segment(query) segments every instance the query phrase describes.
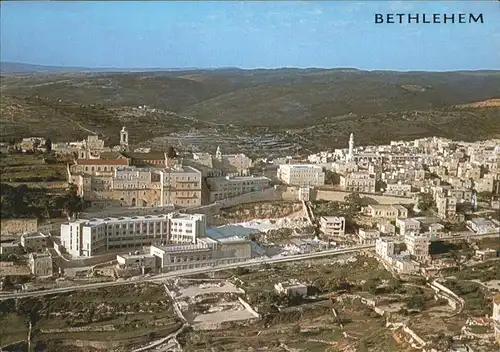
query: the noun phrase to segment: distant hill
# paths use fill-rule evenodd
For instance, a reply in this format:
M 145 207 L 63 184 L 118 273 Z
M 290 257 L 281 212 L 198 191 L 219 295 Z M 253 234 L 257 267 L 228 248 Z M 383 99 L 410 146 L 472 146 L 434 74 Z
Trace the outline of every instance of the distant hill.
M 89 72 L 97 73 L 100 72 L 144 72 L 167 71 L 173 71 L 186 70 L 186 68 L 179 69 L 177 68 L 146 68 L 148 69 L 140 68 L 99 68 L 77 67 L 53 66 L 38 65 L 23 63 L 0 61 L 0 72 L 4 74 L 16 74 L 39 73 L 66 73 Z M 197 68 L 188 68 L 194 70 Z
M 368 137 L 365 142 L 375 141 L 382 142 L 390 138 L 428 136 L 433 131 L 451 137 L 499 135 L 500 129 L 500 109 L 497 102 L 500 97 L 500 71 L 420 72 L 366 71 L 351 68 L 327 69 L 312 68 L 306 69 L 289 68 L 245 70 L 236 68 L 164 70 L 146 72 L 84 72 L 82 68 L 49 68 L 30 65 L 18 68 L 14 65 L 9 69 L 23 71 L 28 74 L 2 74 L 2 99 L 1 136 L 15 136 L 37 132 L 37 122 L 43 122 L 43 129 L 47 134 L 73 138 L 85 132 L 77 124 L 114 136 L 123 124 L 134 125 L 135 140 L 144 140 L 196 126 L 225 126 L 241 133 L 260 131 L 302 133 L 314 131 L 316 137 L 328 129 L 328 134 L 320 139 L 325 146 L 329 144 L 334 134 L 341 144 L 343 135 L 353 131 Z M 134 119 L 135 108 L 144 105 L 167 112 Z M 73 125 L 66 131 L 62 126 L 69 123 Z M 37 74 L 30 74 L 27 70 L 31 68 Z M 468 111 L 476 105 L 478 111 Z M 472 105 L 466 105 L 477 102 L 490 102 Z M 470 128 L 475 124 L 484 128 Z

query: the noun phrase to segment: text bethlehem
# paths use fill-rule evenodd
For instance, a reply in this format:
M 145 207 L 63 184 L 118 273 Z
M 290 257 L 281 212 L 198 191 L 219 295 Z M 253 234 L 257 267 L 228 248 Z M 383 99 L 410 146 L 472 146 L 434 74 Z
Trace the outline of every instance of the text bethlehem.
M 450 24 L 458 23 L 459 24 L 476 23 L 484 23 L 483 14 L 473 14 L 471 13 L 467 14 L 463 13 L 457 14 L 403 14 L 400 13 L 396 14 L 375 14 L 375 24 L 381 24 L 385 23 L 390 24 Z

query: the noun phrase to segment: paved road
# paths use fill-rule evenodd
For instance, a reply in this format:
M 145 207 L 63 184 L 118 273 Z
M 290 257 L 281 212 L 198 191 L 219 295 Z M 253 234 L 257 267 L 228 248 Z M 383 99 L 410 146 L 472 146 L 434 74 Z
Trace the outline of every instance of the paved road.
M 266 259 L 256 259 L 244 262 L 207 267 L 183 270 L 170 272 L 149 277 L 136 277 L 128 280 L 90 284 L 65 287 L 36 291 L 5 294 L 0 295 L 0 301 L 15 298 L 22 298 L 69 292 L 80 290 L 93 289 L 116 286 L 128 285 L 143 282 L 161 282 L 166 279 L 170 279 L 183 276 L 206 273 L 216 271 L 232 269 L 239 267 L 247 267 L 259 265 L 265 263 L 279 263 L 296 261 L 353 253 L 365 250 L 374 249 L 375 245 L 360 245 L 342 249 L 335 249 L 305 254 L 295 255 Z

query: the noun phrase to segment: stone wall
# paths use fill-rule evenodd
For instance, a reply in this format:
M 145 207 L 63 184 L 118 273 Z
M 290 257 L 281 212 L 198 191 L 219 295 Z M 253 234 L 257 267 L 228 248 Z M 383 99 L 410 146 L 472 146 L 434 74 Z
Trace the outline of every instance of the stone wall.
M 343 202 L 345 197 L 353 192 L 340 191 L 328 190 L 313 190 L 312 195 L 314 200 L 338 201 Z M 373 194 L 368 194 L 360 193 L 360 197 L 368 197 L 373 199 L 380 204 L 385 204 L 389 205 L 394 204 L 412 204 L 416 202 L 413 199 L 409 198 L 390 196 L 377 195 Z
M 14 219 L 6 219 L 0 221 L 0 234 L 3 236 L 16 235 L 20 235 L 26 232 L 30 233 L 31 232 L 36 232 L 38 228 L 38 223 L 37 219 L 29 218 L 16 218 Z

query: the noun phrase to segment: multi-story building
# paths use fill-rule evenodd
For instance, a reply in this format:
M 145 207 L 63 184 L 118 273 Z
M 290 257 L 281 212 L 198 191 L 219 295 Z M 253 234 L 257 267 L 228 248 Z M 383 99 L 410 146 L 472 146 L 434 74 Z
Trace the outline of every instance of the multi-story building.
M 156 244 L 179 243 L 196 243 L 196 238 L 205 235 L 206 220 L 204 214 L 195 214 L 191 215 L 174 213 L 163 215 L 153 215 L 100 219 L 80 220 L 61 225 L 61 243 L 68 253 L 77 257 L 88 257 L 107 252 L 109 250 L 124 248 L 131 248 Z
M 309 164 L 283 164 L 285 165 L 280 165 L 277 171 L 277 177 L 284 182 L 289 185 L 308 186 L 320 186 L 325 184 L 325 174 L 322 167 L 317 165 Z
M 446 196 L 442 193 L 437 193 L 435 199 L 438 212 L 438 216 L 443 219 L 448 219 L 452 218 L 456 216 L 457 202 L 456 198 L 452 197 Z
M 244 154 L 222 154 L 220 147 L 217 147 L 215 157 L 209 153 L 193 153 L 193 161 L 197 164 L 202 165 L 207 168 L 208 177 L 218 175 L 222 176 L 229 175 L 248 175 L 249 171 L 253 164 L 252 160 Z
M 418 260 L 426 260 L 429 256 L 429 244 L 430 242 L 428 234 L 423 234 L 412 232 L 405 235 L 405 242 L 407 247 L 407 251 L 409 252 L 411 256 Z
M 253 176 L 227 176 L 223 177 L 208 178 L 207 183 L 210 194 L 210 202 L 221 200 L 238 196 L 244 194 L 263 190 L 269 187 L 269 179 L 263 176 L 259 177 Z
M 28 264 L 30 268 L 31 273 L 36 276 L 46 277 L 53 275 L 53 269 L 52 258 L 49 253 L 30 253 L 29 258 Z
M 500 344 L 500 294 L 496 294 L 493 300 L 493 307 L 492 318 L 494 327 L 494 331 L 495 337 L 498 343 Z
M 411 184 L 404 184 L 400 181 L 396 183 L 388 183 L 386 189 L 387 190 L 383 193 L 386 195 L 397 196 L 406 197 L 410 195 L 412 190 L 412 188 Z
M 320 226 L 320 231 L 324 234 L 331 237 L 345 237 L 345 217 L 327 216 L 321 217 L 319 222 Z
M 373 229 L 359 229 L 359 233 L 358 234 L 360 241 L 361 244 L 375 244 L 377 239 L 380 237 L 380 231 Z
M 79 195 L 91 206 L 100 208 L 111 207 L 150 207 L 172 205 L 180 207 L 196 207 L 201 205 L 202 181 L 201 172 L 191 167 L 178 164 L 171 168 L 138 168 L 131 166 L 115 167 L 112 172 L 106 171 L 97 172 L 93 174 L 81 173 L 74 174 L 69 170 L 71 182 L 77 186 Z
M 474 180 L 474 188 L 478 193 L 489 192 L 493 192 L 495 185 L 495 180 L 492 178 L 483 178 L 479 179 Z
M 368 193 L 375 193 L 375 187 L 376 181 L 375 176 L 366 172 L 351 172 L 353 173 L 348 173 L 344 175 L 340 175 L 340 186 L 348 191 Z
M 399 227 L 400 231 L 399 230 L 400 236 L 404 237 L 411 233 L 419 233 L 421 225 L 420 222 L 414 219 L 397 219 L 396 222 L 396 226 Z
M 29 253 L 32 252 L 44 252 L 47 247 L 48 236 L 45 235 L 39 232 L 34 232 L 32 233 L 26 233 L 22 235 L 20 239 L 21 244 L 25 251 Z
M 380 238 L 376 239 L 376 253 L 383 259 L 387 259 L 395 253 L 395 245 L 393 240 L 391 239 L 383 238 Z
M 363 210 L 365 215 L 375 218 L 388 219 L 394 220 L 398 219 L 403 219 L 407 218 L 408 210 L 404 207 L 400 205 L 380 205 L 370 205 L 366 206 Z
M 251 258 L 251 241 L 237 237 L 236 238 L 214 239 L 208 237 L 198 238 L 197 244 L 161 246 L 150 246 L 150 254 L 156 257 L 161 272 L 165 272 L 175 270 L 179 270 L 224 264 L 234 263 L 247 260 Z

